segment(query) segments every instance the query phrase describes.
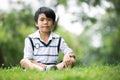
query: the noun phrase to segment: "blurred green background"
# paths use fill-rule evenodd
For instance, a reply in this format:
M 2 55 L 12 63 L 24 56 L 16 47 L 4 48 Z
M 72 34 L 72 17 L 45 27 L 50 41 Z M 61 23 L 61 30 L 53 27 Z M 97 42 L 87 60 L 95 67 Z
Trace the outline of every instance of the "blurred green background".
M 64 7 L 67 12 L 68 8 L 69 10 L 70 4 L 67 4 L 71 1 L 74 1 L 77 6 L 77 8 L 81 11 L 72 12 L 71 14 L 74 18 L 75 19 L 71 20 L 71 24 L 78 23 L 82 24 L 83 31 L 79 34 L 72 33 L 67 30 L 60 24 L 59 23 L 59 19 L 54 30 L 54 32 L 59 34 L 65 39 L 68 44 L 73 50 L 76 55 L 76 61 L 77 59 L 76 65 L 81 66 L 81 65 L 85 65 L 98 64 L 98 65 L 103 64 L 114 64 L 116 65 L 120 63 L 120 14 L 120 8 L 119 3 L 120 5 L 120 0 L 49 0 L 49 7 L 53 8 L 55 11 L 59 11 L 57 7 Z M 13 66 L 19 65 L 19 62 L 23 57 L 24 40 L 27 35 L 35 31 L 36 29 L 34 25 L 34 18 L 33 20 L 34 8 L 30 5 L 32 4 L 26 4 L 26 2 L 21 0 L 8 0 L 9 4 L 9 6 L 8 10 L 6 10 L 0 9 L 0 66 L 4 67 Z M 100 15 L 94 15 L 95 12 L 93 12 L 93 16 L 90 16 L 90 12 L 95 8 L 99 8 L 104 9 L 104 14 Z M 36 0 L 38 4 L 44 6 L 48 6 L 46 5 L 45 5 L 47 1 L 41 0 Z M 88 12 L 86 13 L 85 9 L 87 5 Z M 60 55 L 60 60 L 62 59 L 62 55 Z M 13 5 L 17 5 L 16 7 L 12 7 Z M 96 43 L 98 45 L 93 45 Z M 73 7 L 72 4 L 71 2 L 71 6 Z M 85 8 L 81 7 L 85 6 Z M 40 7 L 39 5 L 38 7 L 36 8 Z M 66 23 L 67 22 L 63 23 L 66 24 Z M 76 26 L 71 26 L 74 27 Z

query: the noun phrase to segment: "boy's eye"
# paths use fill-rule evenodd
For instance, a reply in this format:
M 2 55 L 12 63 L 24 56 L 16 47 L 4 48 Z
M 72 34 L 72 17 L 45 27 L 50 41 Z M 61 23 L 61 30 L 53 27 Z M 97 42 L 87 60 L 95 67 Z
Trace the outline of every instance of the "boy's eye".
M 39 19 L 40 21 L 44 21 L 44 19 Z

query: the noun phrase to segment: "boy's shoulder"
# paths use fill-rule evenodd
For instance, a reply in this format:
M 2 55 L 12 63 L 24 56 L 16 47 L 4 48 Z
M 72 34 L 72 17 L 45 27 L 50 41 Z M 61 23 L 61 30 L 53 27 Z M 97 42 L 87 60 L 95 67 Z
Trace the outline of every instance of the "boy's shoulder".
M 60 35 L 53 32 L 51 33 L 52 37 L 58 38 L 61 37 Z

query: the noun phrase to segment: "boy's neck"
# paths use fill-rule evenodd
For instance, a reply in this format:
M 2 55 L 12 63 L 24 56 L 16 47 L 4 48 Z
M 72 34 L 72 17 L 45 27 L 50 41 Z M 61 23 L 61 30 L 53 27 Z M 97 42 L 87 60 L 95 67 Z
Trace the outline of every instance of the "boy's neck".
M 39 31 L 40 36 L 42 40 L 46 43 L 47 43 L 51 32 L 45 33 L 46 32 L 41 32 Z

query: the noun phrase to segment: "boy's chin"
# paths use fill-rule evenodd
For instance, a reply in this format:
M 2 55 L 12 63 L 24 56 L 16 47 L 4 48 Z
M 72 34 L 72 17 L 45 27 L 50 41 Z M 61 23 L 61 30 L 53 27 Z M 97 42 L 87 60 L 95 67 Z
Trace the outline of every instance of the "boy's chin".
M 50 33 L 52 31 L 48 30 L 45 30 L 41 32 L 45 33 Z

